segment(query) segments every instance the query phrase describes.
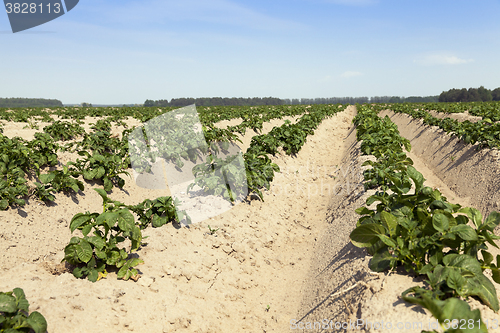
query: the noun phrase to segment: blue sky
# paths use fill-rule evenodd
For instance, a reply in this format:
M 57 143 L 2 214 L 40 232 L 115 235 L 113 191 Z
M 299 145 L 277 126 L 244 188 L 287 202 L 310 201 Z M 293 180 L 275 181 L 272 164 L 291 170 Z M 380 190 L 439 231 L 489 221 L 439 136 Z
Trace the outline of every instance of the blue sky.
M 65 104 L 87 102 L 98 104 L 142 103 L 147 99 L 168 99 L 184 97 L 261 97 L 300 98 L 362 96 L 418 96 L 435 95 L 452 88 L 484 86 L 490 90 L 500 86 L 500 1 L 424 0 L 269 0 L 265 1 L 205 0 L 110 0 L 106 1 L 82 0 L 73 10 L 55 20 L 23 32 L 12 34 L 6 12 L 0 14 L 0 97 L 36 97 L 60 99 Z

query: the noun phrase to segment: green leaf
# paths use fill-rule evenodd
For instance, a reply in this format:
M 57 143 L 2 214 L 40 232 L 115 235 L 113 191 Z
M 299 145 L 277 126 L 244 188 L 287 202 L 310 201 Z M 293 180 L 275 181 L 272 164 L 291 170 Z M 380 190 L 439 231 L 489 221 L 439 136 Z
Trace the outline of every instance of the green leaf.
M 43 184 L 47 184 L 54 180 L 54 179 L 56 175 L 53 173 L 50 173 L 46 174 L 41 174 L 39 177 L 40 180 Z
M 482 275 L 482 270 L 481 265 L 477 259 L 468 255 L 464 254 L 450 254 L 443 257 L 443 262 L 445 266 L 458 268 L 462 271 L 467 271 L 471 272 L 475 275 Z
M 9 203 L 7 199 L 3 199 L 1 200 L 0 201 L 0 210 L 5 210 L 9 207 Z
M 93 169 L 88 170 L 88 169 L 82 172 L 84 179 L 88 180 L 92 180 L 96 178 L 97 170 Z
M 364 224 L 359 226 L 352 231 L 350 235 L 351 241 L 355 246 L 360 247 L 367 247 L 372 245 L 378 241 L 377 235 L 382 235 L 386 233 L 386 231 L 384 227 L 378 224 L 372 223 Z
M 89 224 L 85 225 L 82 229 L 82 234 L 85 236 L 89 235 L 88 234 L 91 230 L 93 226 L 92 224 Z
M 477 209 L 470 207 L 463 207 L 465 208 L 461 208 L 458 212 L 461 213 L 465 213 L 473 222 L 478 229 L 481 227 L 482 223 L 482 214 Z
M 480 323 L 480 325 L 475 325 L 471 328 L 466 327 L 466 331 L 472 333 L 487 333 L 488 331 L 481 317 L 479 309 L 471 310 L 467 302 L 454 297 L 443 300 L 433 299 L 431 290 L 426 290 L 420 287 L 412 287 L 402 293 L 402 298 L 406 301 L 413 304 L 418 304 L 429 310 L 434 317 L 442 324 L 446 324 L 449 328 L 449 323 L 454 319 L 459 321 L 463 320 L 469 324 L 469 320 L 475 323 Z M 456 329 L 450 328 L 445 332 L 452 333 L 464 332 L 461 328 Z M 414 296 L 408 296 L 408 294 L 414 294 Z
M 101 250 L 105 247 L 106 243 L 104 239 L 100 237 L 96 236 L 92 236 L 90 237 L 86 237 L 86 240 L 94 246 L 96 250 Z
M 77 186 L 79 185 L 74 183 L 70 185 L 70 187 L 74 192 L 78 193 L 78 192 L 80 188 L 81 187 Z
M 109 229 L 111 229 L 115 224 L 119 216 L 118 212 L 108 211 L 107 211 L 97 216 L 96 221 L 98 225 L 102 225 L 106 224 Z
M 500 270 L 497 268 L 493 269 L 492 270 L 492 279 L 498 284 L 500 284 Z
M 435 229 L 440 232 L 444 232 L 449 229 L 449 220 L 447 216 L 443 214 L 437 213 L 432 216 L 432 224 L 434 228 Z
M 495 243 L 491 234 L 486 230 L 482 230 L 480 234 L 484 237 L 485 237 L 486 241 L 493 246 L 497 248 L 499 248 L 499 246 Z
M 449 287 L 458 291 L 461 291 L 464 286 L 466 283 L 466 279 L 462 276 L 458 270 L 449 270 L 447 277 L 446 275 L 446 280 L 447 284 Z
M 462 276 L 467 277 L 466 282 L 467 280 L 466 294 L 471 295 L 478 296 L 484 303 L 492 308 L 495 312 L 499 310 L 499 303 L 495 288 L 491 281 L 487 277 L 483 275 L 481 264 L 476 258 L 463 254 L 451 254 L 443 257 L 443 263 L 449 268 L 456 269 L 460 272 Z M 473 274 L 471 277 L 469 273 Z
M 117 277 L 120 279 L 128 280 L 129 278 L 134 276 L 138 274 L 136 269 L 131 269 L 131 268 L 140 264 L 143 263 L 143 260 L 136 258 L 132 258 L 134 259 L 129 259 L 120 269 L 117 274 Z
M 381 219 L 382 222 L 389 232 L 390 236 L 394 236 L 398 223 L 396 217 L 390 213 L 386 212 L 387 211 L 382 211 L 380 215 Z
M 363 206 L 364 207 L 361 207 L 355 210 L 356 213 L 360 215 L 371 215 L 374 213 L 371 210 Z
M 152 226 L 155 228 L 161 227 L 167 223 L 167 221 L 166 217 L 161 217 L 157 215 L 153 215 L 152 222 Z
M 0 293 L 0 312 L 13 313 L 15 313 L 17 310 L 16 300 L 13 296 L 5 294 L 6 293 Z
M 471 310 L 467 302 L 456 298 L 449 298 L 442 303 L 444 303 L 439 312 L 438 320 L 442 323 L 447 319 L 450 321 L 456 319 L 462 322 L 467 322 L 471 321 L 475 323 L 472 328 L 467 328 L 465 332 L 478 333 L 487 333 L 488 331 L 481 317 L 479 309 Z M 450 333 L 459 332 L 463 332 L 465 331 L 459 328 L 455 329 L 452 328 L 446 331 Z
M 491 212 L 485 221 L 478 229 L 481 230 L 485 229 L 492 232 L 493 232 L 494 228 L 500 224 L 500 213 L 494 211 L 492 212 Z
M 78 257 L 81 261 L 86 263 L 90 260 L 91 260 L 93 252 L 91 245 L 85 240 L 84 239 L 80 239 L 80 243 L 76 246 L 76 250 Z
M 396 247 L 396 244 L 392 239 L 385 235 L 377 235 L 380 240 L 385 244 L 390 247 Z
M 134 217 L 130 212 L 128 209 L 122 209 L 117 212 L 118 216 L 118 225 L 121 231 L 127 232 L 132 231 L 132 230 L 135 226 L 135 222 Z
M 72 233 L 81 226 L 86 223 L 90 221 L 91 221 L 91 216 L 87 215 L 89 214 L 77 213 L 72 219 L 70 223 L 70 229 Z
M 374 255 L 369 264 L 369 268 L 374 271 L 377 272 L 381 272 L 393 266 L 396 260 L 396 258 L 391 256 L 389 252 L 387 247 L 382 247 L 384 248 L 379 249 Z
M 45 333 L 47 330 L 47 322 L 45 318 L 39 312 L 35 311 L 30 314 L 26 320 L 26 321 L 36 333 Z
M 112 190 L 113 186 L 113 184 L 111 180 L 106 176 L 104 176 L 103 181 L 104 189 L 106 192 L 110 192 Z
M 106 203 L 110 200 L 109 199 L 107 195 L 106 191 L 105 191 L 102 189 L 98 188 L 94 188 L 95 191 L 101 196 L 104 203 Z
M 408 176 L 412 179 L 416 186 L 415 193 L 418 193 L 421 189 L 425 180 L 422 174 L 416 170 L 413 166 L 412 167 L 411 165 L 407 167 L 407 172 Z
M 101 166 L 97 169 L 96 173 L 95 178 L 98 179 L 102 178 L 105 174 L 106 172 L 104 167 L 102 166 Z
M 466 216 L 462 215 L 457 215 L 455 218 L 455 219 L 458 225 L 459 224 L 467 224 L 468 222 L 468 218 Z
M 94 282 L 96 282 L 98 278 L 98 271 L 94 269 L 91 269 L 88 275 L 88 277 L 89 281 Z
M 481 251 L 483 258 L 485 264 L 488 265 L 492 262 L 494 258 L 492 254 L 484 250 L 481 250 Z
M 474 295 L 479 297 L 482 301 L 496 312 L 499 310 L 499 302 L 495 287 L 491 281 L 485 276 L 481 274 L 467 280 L 468 284 L 468 289 L 467 293 L 470 295 Z
M 478 239 L 476 231 L 471 227 L 467 225 L 461 224 L 449 228 L 449 232 L 451 233 L 455 233 L 456 234 L 465 241 L 477 241 Z

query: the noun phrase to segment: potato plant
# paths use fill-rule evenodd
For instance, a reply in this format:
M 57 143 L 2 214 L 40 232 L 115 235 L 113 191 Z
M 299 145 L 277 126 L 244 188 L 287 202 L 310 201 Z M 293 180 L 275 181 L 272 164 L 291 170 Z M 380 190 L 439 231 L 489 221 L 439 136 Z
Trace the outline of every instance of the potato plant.
M 157 228 L 162 226 L 170 222 L 180 222 L 184 217 L 189 221 L 190 219 L 185 212 L 176 212 L 175 205 L 179 204 L 178 200 L 168 196 L 155 198 L 154 200 L 146 199 L 143 202 L 133 206 L 127 206 L 131 211 L 138 215 L 139 222 L 137 226 L 142 230 L 151 225 L 152 227 Z
M 26 298 L 24 291 L 20 288 L 16 288 L 9 292 L 0 292 L 0 332 L 11 333 L 20 332 L 26 332 L 43 333 L 47 332 L 47 323 L 43 315 L 36 311 L 29 313 L 29 303 Z
M 83 237 L 72 237 L 69 244 L 65 248 L 65 256 L 63 260 L 75 266 L 73 273 L 76 278 L 87 277 L 92 283 L 107 275 L 107 271 L 110 267 L 118 269 L 117 275 L 119 279 L 127 280 L 130 278 L 137 281 L 140 276 L 134 267 L 144 262 L 139 258 L 129 258 L 129 254 L 140 247 L 142 236 L 141 230 L 135 223 L 134 216 L 122 203 L 109 199 L 103 189 L 95 189 L 103 199 L 103 213 L 78 213 L 71 219 L 70 226 L 72 234 L 76 229 L 81 230 Z M 118 245 L 128 239 L 131 243 L 130 252 Z
M 223 159 L 218 157 L 214 154 L 209 154 L 205 163 L 199 164 L 193 167 L 192 171 L 195 178 L 194 182 L 187 187 L 187 193 L 196 185 L 203 189 L 205 194 L 209 194 L 223 197 L 233 203 L 240 196 L 244 196 L 248 193 L 237 193 L 247 188 L 246 179 L 246 174 L 244 162 L 240 154 L 230 155 Z M 234 185 L 236 191 L 232 190 L 230 185 Z
M 54 166 L 58 164 L 57 156 L 57 152 L 60 148 L 60 147 L 49 134 L 36 132 L 34 136 L 34 140 L 28 142 L 27 147 L 31 150 L 30 157 L 34 162 L 34 168 L 36 173 L 38 173 L 40 167 L 45 166 Z
M 74 170 L 70 169 L 72 164 L 70 161 L 67 165 L 63 165 L 63 170 L 53 170 L 46 174 L 41 174 L 39 177 L 41 182 L 45 185 L 53 188 L 57 192 L 62 191 L 68 193 L 72 191 L 75 193 L 79 193 L 79 190 L 83 191 L 84 187 L 83 183 L 79 180 L 77 178 L 80 174 Z
M 56 121 L 49 125 L 43 128 L 44 132 L 48 134 L 53 138 L 58 141 L 63 140 L 61 141 L 66 141 L 72 139 L 81 135 L 85 133 L 85 131 L 83 127 L 77 123 L 73 123 L 62 121 Z
M 248 192 L 257 194 L 262 201 L 264 196 L 260 190 L 265 189 L 269 190 L 270 186 L 270 182 L 274 179 L 274 173 L 280 171 L 279 166 L 271 161 L 271 160 L 266 153 L 251 146 L 244 155 L 246 175 L 247 179 Z
M 103 182 L 104 190 L 109 193 L 113 187 L 114 182 L 120 189 L 125 185 L 125 180 L 119 176 L 120 174 L 131 175 L 125 170 L 128 166 L 128 163 L 121 156 L 105 152 L 101 154 L 97 153 L 90 154 L 88 151 L 80 151 L 78 154 L 85 157 L 84 159 L 79 159 L 74 163 L 72 163 L 83 176 L 87 180 L 98 180 Z
M 55 201 L 55 196 L 51 193 L 57 192 L 52 186 L 51 184 L 43 184 L 36 182 L 34 182 L 35 187 L 31 190 L 32 195 L 36 196 L 40 201 L 48 202 L 51 201 Z

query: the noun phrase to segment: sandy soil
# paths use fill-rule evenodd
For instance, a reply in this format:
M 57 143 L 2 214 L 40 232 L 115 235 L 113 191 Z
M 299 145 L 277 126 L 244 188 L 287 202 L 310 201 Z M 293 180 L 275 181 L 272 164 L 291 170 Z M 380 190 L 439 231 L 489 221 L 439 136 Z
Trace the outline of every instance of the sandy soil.
M 177 228 L 171 225 L 144 231 L 148 244 L 136 252 L 146 263 L 140 267 L 141 277 L 138 282 L 117 280 L 115 272 L 95 283 L 74 278 L 60 262 L 71 235 L 68 226 L 73 215 L 79 212 L 102 210 L 101 199 L 92 189 L 95 185 L 85 183 L 85 191 L 73 196 L 57 195 L 55 204 L 48 206 L 31 199 L 24 208 L 0 211 L 0 291 L 6 291 L 21 286 L 24 290 L 33 310 L 41 311 L 49 323 L 49 332 L 275 332 L 302 331 L 293 325 L 327 321 L 340 323 L 361 320 L 375 322 L 429 322 L 432 317 L 424 311 L 404 303 L 400 298 L 401 291 L 422 282 L 404 274 L 374 274 L 368 270 L 369 255 L 350 244 L 349 235 L 358 219 L 354 210 L 362 205 L 371 192 L 363 191 L 361 165 L 368 157 L 361 156 L 352 123 L 356 108 L 351 107 L 322 123 L 296 157 L 281 155 L 273 159 L 281 169 L 270 189 L 264 193 L 264 202 L 257 200 L 241 203 L 225 213 L 187 228 Z M 449 138 L 445 133 L 404 116 L 388 113 L 404 136 L 411 140 L 413 149 L 410 155 L 417 169 L 424 174 L 428 186 L 438 187 L 450 201 L 479 208 L 484 214 L 500 209 L 497 175 L 500 167 L 497 151 L 475 151 L 473 147 Z M 115 189 L 109 196 L 128 205 L 165 195 L 165 191 L 140 189 L 129 180 L 123 191 Z M 29 137 L 32 130 L 21 131 L 23 124 L 6 124 L 5 132 Z M 484 319 L 494 319 L 499 317 L 476 302 L 472 304 L 482 309 Z M 254 132 L 248 130 L 241 149 L 246 149 Z M 274 121 L 265 125 L 264 133 L 283 122 Z M 332 328 L 306 330 L 316 332 L 344 330 Z M 211 235 L 207 226 L 219 230 Z M 408 332 L 421 330 L 403 329 Z

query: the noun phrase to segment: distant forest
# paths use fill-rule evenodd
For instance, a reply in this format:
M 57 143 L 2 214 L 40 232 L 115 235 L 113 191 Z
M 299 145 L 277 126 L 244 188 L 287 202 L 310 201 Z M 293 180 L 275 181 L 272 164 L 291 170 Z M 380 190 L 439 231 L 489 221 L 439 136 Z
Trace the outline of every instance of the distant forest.
M 500 101 L 500 88 L 498 88 L 491 90 L 485 88 L 482 86 L 478 88 L 473 88 L 465 89 L 467 88 L 457 89 L 451 89 L 445 92 L 442 92 L 439 97 L 439 102 L 472 102 L 479 101 L 477 102 L 496 101 Z
M 168 100 L 146 100 L 143 106 L 152 107 L 181 107 L 193 104 L 200 106 L 246 106 L 269 105 L 298 105 L 321 104 L 333 104 L 380 103 L 402 103 L 407 102 L 411 103 L 424 102 L 438 102 L 439 96 L 432 96 L 422 97 L 414 96 L 410 97 L 386 96 L 378 96 L 374 97 L 344 97 L 320 98 L 282 99 L 274 97 L 258 98 L 223 98 L 219 97 L 211 98 L 185 98 L 173 99 L 169 102 Z
M 290 99 L 281 99 L 276 97 L 232 98 L 213 97 L 195 98 L 174 98 L 170 100 L 146 100 L 143 106 L 150 107 L 181 107 L 193 104 L 200 106 L 247 106 L 270 105 L 298 105 L 323 104 L 390 103 L 413 103 L 436 102 L 459 102 L 490 101 L 500 101 L 500 87 L 493 90 L 492 91 L 482 86 L 478 88 L 473 88 L 451 89 L 447 91 L 443 91 L 440 95 L 423 97 L 417 96 L 404 97 L 394 96 L 354 97 L 312 98 Z M 54 99 L 32 98 L 0 98 L 0 107 L 6 108 L 25 107 L 63 107 L 63 103 L 59 100 Z M 92 107 L 92 103 L 82 103 L 83 106 Z
M 62 101 L 53 99 L 31 98 L 0 98 L 0 107 L 8 108 L 23 107 L 63 107 Z
M 279 105 L 283 104 L 281 99 L 272 97 L 258 98 L 229 98 L 214 97 L 210 98 L 185 98 L 171 99 L 171 101 L 165 100 L 159 100 L 155 101 L 151 100 L 146 100 L 143 106 L 150 107 L 154 106 L 165 107 L 181 107 L 193 104 L 195 104 L 198 106 L 224 106 L 228 105 L 233 106 L 245 106 L 268 105 Z

